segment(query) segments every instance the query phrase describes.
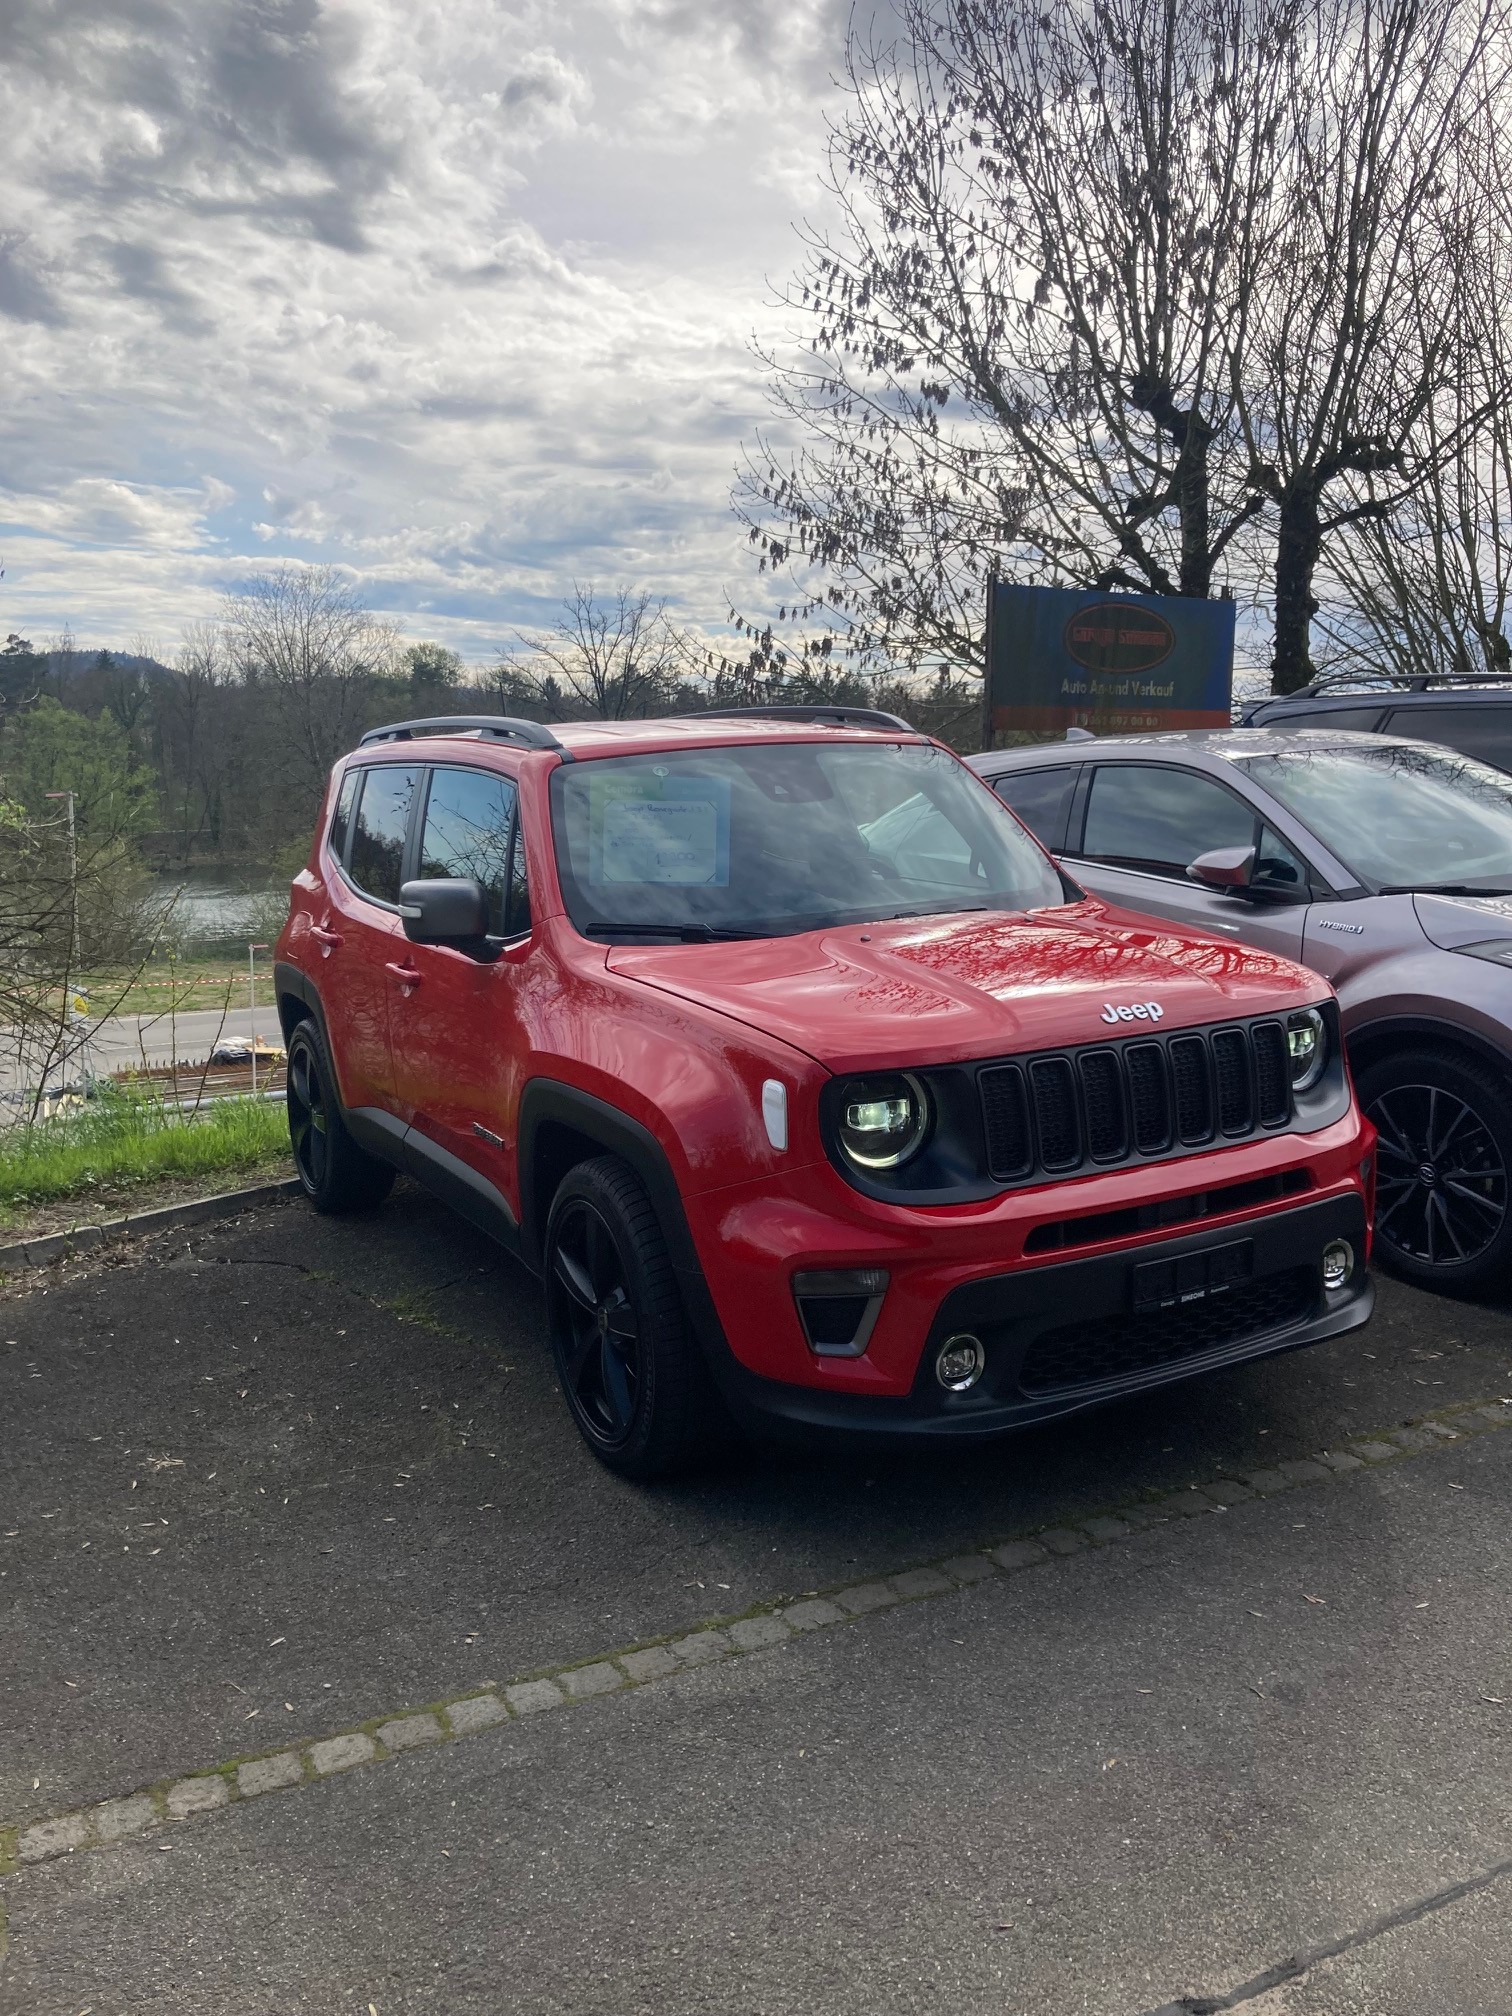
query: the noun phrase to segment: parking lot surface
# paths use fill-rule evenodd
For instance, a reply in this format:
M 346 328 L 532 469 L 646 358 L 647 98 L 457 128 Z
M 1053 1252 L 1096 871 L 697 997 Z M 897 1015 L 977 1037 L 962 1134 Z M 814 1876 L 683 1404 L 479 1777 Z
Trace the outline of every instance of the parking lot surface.
M 1506 1312 L 1431 1300 L 1385 1281 L 1375 1323 L 1336 1344 L 1221 1375 L 965 1456 L 734 1458 L 709 1475 L 649 1490 L 614 1480 L 583 1449 L 554 1388 L 534 1285 L 472 1233 L 406 1187 L 372 1220 L 320 1221 L 294 1205 L 11 1285 L 0 1307 L 0 1869 L 0 2012 L 466 2011 L 1163 2010 L 1495 2009 L 1512 2001 L 1510 1824 L 1500 1762 L 1512 1724 L 1512 1633 L 1507 1614 L 1512 1372 Z

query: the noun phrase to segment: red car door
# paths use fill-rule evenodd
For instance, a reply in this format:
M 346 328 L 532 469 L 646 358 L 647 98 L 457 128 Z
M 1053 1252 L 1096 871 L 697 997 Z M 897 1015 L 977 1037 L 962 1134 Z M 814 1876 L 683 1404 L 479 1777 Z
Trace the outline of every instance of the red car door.
M 391 1028 L 401 1106 L 412 1124 L 408 1153 L 465 1213 L 494 1232 L 499 1198 L 517 1219 L 516 1118 L 528 1047 L 519 1008 L 521 989 L 529 983 L 532 947 L 527 883 L 514 780 L 498 768 L 436 766 L 429 775 L 416 852 L 416 877 L 464 877 L 481 883 L 489 901 L 489 939 L 476 953 L 442 945 L 405 945 L 411 979 L 391 996 Z M 464 1169 L 482 1178 L 483 1187 L 468 1181 Z
M 417 765 L 378 763 L 359 768 L 356 800 L 341 832 L 341 802 L 333 825 L 332 846 L 342 838 L 344 855 L 326 879 L 326 905 L 313 924 L 323 954 L 318 982 L 343 1104 L 350 1112 L 397 1114 L 397 1093 L 390 1041 L 390 1001 L 401 987 L 397 975 L 408 949 L 397 907 L 411 810 L 421 770 Z

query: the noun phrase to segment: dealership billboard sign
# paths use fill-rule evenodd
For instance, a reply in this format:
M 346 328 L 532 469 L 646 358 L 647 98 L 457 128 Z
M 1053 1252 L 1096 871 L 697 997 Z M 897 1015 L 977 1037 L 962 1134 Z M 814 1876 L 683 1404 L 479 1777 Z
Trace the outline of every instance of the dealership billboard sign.
M 1077 726 L 1105 734 L 1227 726 L 1230 720 L 1235 618 L 1234 601 L 1055 589 L 994 582 L 989 587 L 986 708 L 991 728 L 1053 733 Z

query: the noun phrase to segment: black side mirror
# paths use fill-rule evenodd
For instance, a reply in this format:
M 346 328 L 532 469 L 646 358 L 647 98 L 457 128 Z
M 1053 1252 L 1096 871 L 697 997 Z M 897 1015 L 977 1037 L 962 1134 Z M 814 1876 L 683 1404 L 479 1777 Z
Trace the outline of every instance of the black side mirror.
M 1188 878 L 1210 887 L 1231 891 L 1245 891 L 1249 886 L 1255 863 L 1255 848 L 1218 848 L 1202 855 L 1188 865 L 1186 872 Z
M 423 944 L 475 945 L 486 936 L 488 925 L 487 899 L 482 885 L 474 879 L 430 879 L 405 882 L 400 889 L 400 913 L 408 939 Z

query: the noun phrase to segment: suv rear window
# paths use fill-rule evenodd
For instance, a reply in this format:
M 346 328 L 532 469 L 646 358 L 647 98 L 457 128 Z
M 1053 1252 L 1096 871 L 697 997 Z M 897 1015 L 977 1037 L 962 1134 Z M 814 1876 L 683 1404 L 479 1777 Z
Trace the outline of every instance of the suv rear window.
M 345 774 L 340 789 L 337 804 L 333 814 L 328 839 L 329 852 L 340 862 L 345 863 L 351 823 L 351 814 L 362 775 L 361 769 L 352 769 Z
M 1267 715 L 1267 725 L 1293 720 L 1302 728 L 1330 729 L 1351 732 L 1378 732 L 1381 725 L 1382 703 L 1378 701 L 1370 705 L 1351 708 L 1298 709 L 1289 714 Z
M 398 904 L 406 835 L 418 769 L 394 765 L 366 767 L 351 842 L 348 875 L 357 888 L 372 899 L 392 905 Z

